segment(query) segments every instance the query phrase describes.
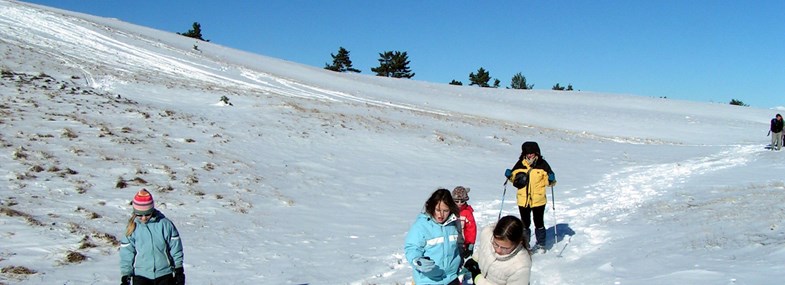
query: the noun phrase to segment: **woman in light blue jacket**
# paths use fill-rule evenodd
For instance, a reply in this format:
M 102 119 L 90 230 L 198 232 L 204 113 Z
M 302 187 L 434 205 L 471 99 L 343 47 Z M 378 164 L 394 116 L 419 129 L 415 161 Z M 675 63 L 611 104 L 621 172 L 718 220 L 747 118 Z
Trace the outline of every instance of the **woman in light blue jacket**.
M 120 253 L 121 285 L 129 285 L 132 279 L 134 285 L 154 284 L 169 285 L 185 285 L 185 277 L 183 267 L 183 249 L 179 234 L 174 224 L 161 213 L 155 209 L 152 196 L 146 189 L 142 189 L 135 196 L 133 202 L 133 214 L 126 229 L 126 233 L 121 240 Z
M 425 212 L 420 214 L 408 232 L 405 242 L 404 249 L 407 260 L 413 267 L 413 277 L 416 284 L 459 284 L 458 273 L 463 260 L 460 253 L 460 235 L 459 230 L 460 224 L 458 218 L 459 210 L 453 199 L 450 191 L 445 189 L 437 189 L 425 203 Z

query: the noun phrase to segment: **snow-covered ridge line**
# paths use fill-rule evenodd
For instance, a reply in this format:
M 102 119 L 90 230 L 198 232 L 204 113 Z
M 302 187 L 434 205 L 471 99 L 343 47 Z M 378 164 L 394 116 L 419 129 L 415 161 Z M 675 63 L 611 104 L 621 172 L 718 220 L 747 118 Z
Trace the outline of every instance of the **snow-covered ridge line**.
M 478 227 L 494 223 L 499 215 L 519 215 L 515 190 L 503 185 L 504 172 L 518 157 L 522 141 L 537 141 L 559 180 L 554 190 L 549 189 L 545 215 L 548 253 L 534 256 L 531 284 L 779 284 L 785 277 L 783 241 L 785 155 L 765 149 L 767 125 L 772 111 L 608 94 L 508 90 L 460 86 L 333 72 L 225 48 L 213 43 L 198 43 L 201 53 L 191 50 L 191 39 L 110 19 L 68 13 L 19 3 L 55 22 L 51 29 L 21 26 L 0 13 L 0 69 L 0 162 L 6 172 L 0 179 L 0 284 L 117 284 L 119 276 L 116 240 L 123 235 L 130 213 L 129 200 L 142 186 L 152 192 L 158 208 L 175 223 L 185 244 L 185 271 L 191 284 L 327 284 L 408 284 L 413 272 L 401 246 L 411 223 L 435 188 L 469 187 Z M 119 42 L 95 49 L 91 40 L 69 35 L 68 52 L 44 46 L 62 41 L 53 33 L 72 24 Z M 185 68 L 165 70 L 143 68 L 147 55 L 202 70 L 189 77 Z M 136 58 L 133 66 L 114 66 L 113 53 Z M 0 8 L 17 3 L 0 0 Z M 129 53 L 117 49 L 128 48 L 143 50 Z M 41 45 L 25 41 L 40 38 Z M 219 101 L 225 95 L 233 105 Z
M 97 26 L 85 27 L 86 21 L 20 5 L 1 7 L 0 32 L 6 36 L 4 40 L 12 44 L 28 46 L 48 55 L 54 60 L 58 60 L 76 68 L 83 70 L 85 79 L 94 87 L 112 89 L 112 83 L 106 83 L 101 79 L 95 80 L 96 76 L 106 76 L 100 70 L 113 69 L 117 81 L 134 74 L 156 72 L 160 76 L 181 80 L 186 79 L 205 86 L 219 86 L 261 93 L 340 102 L 354 102 L 386 107 L 391 107 L 448 116 L 446 112 L 418 107 L 410 105 L 364 98 L 342 92 L 316 87 L 240 66 L 217 66 L 209 61 L 198 51 L 184 51 L 168 45 L 162 41 L 156 42 L 140 36 L 116 30 L 101 29 Z M 121 38 L 133 38 L 149 45 L 143 46 L 127 45 Z M 227 73 L 236 68 L 246 80 L 235 79 Z M 85 51 L 92 55 L 89 59 L 81 58 Z M 33 36 L 29 35 L 33 28 Z

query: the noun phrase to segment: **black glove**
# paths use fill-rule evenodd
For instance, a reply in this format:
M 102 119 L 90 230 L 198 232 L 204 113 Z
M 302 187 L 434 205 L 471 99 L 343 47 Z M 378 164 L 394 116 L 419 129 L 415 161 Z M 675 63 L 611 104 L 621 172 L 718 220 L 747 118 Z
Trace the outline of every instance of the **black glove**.
M 125 275 L 127 276 L 122 276 L 121 279 L 121 285 L 130 285 L 130 276 Z
M 465 262 L 464 267 L 471 273 L 473 277 L 479 276 L 481 273 L 479 266 L 477 262 L 470 258 Z
M 182 267 L 175 269 L 175 284 L 178 285 L 185 285 L 185 279 L 184 268 Z
M 462 258 L 466 259 L 467 258 L 471 257 L 473 253 L 473 244 L 466 245 L 464 244 L 461 253 L 462 251 Z

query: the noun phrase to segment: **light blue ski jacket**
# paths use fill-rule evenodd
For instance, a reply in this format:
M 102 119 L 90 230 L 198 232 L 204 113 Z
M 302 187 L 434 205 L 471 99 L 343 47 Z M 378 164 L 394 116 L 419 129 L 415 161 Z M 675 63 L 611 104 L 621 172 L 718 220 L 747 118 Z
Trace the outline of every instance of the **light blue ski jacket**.
M 425 213 L 420 213 L 406 236 L 404 248 L 406 259 L 412 265 L 415 258 L 427 256 L 435 262 L 436 268 L 429 272 L 423 273 L 414 268 L 413 273 L 415 284 L 447 284 L 456 279 L 462 262 L 459 250 L 459 235 L 458 228 L 460 225 L 459 221 L 453 213 L 443 224 L 436 223 L 432 217 Z
M 169 274 L 173 274 L 175 268 L 179 268 L 183 266 L 183 249 L 179 234 L 174 224 L 156 209 L 153 215 L 146 223 L 142 223 L 137 217 L 135 220 L 136 227 L 133 233 L 129 236 L 122 236 L 120 248 L 120 270 L 122 276 L 141 276 L 150 279 L 154 279 Z

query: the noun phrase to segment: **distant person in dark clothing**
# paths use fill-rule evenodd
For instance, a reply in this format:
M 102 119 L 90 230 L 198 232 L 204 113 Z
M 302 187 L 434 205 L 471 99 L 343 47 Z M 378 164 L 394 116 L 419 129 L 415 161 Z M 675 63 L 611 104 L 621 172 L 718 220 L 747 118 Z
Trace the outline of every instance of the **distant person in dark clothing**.
M 770 129 L 771 135 L 771 150 L 775 150 L 779 151 L 783 145 L 783 119 L 780 114 L 776 114 L 775 118 L 771 119 L 771 125 Z

